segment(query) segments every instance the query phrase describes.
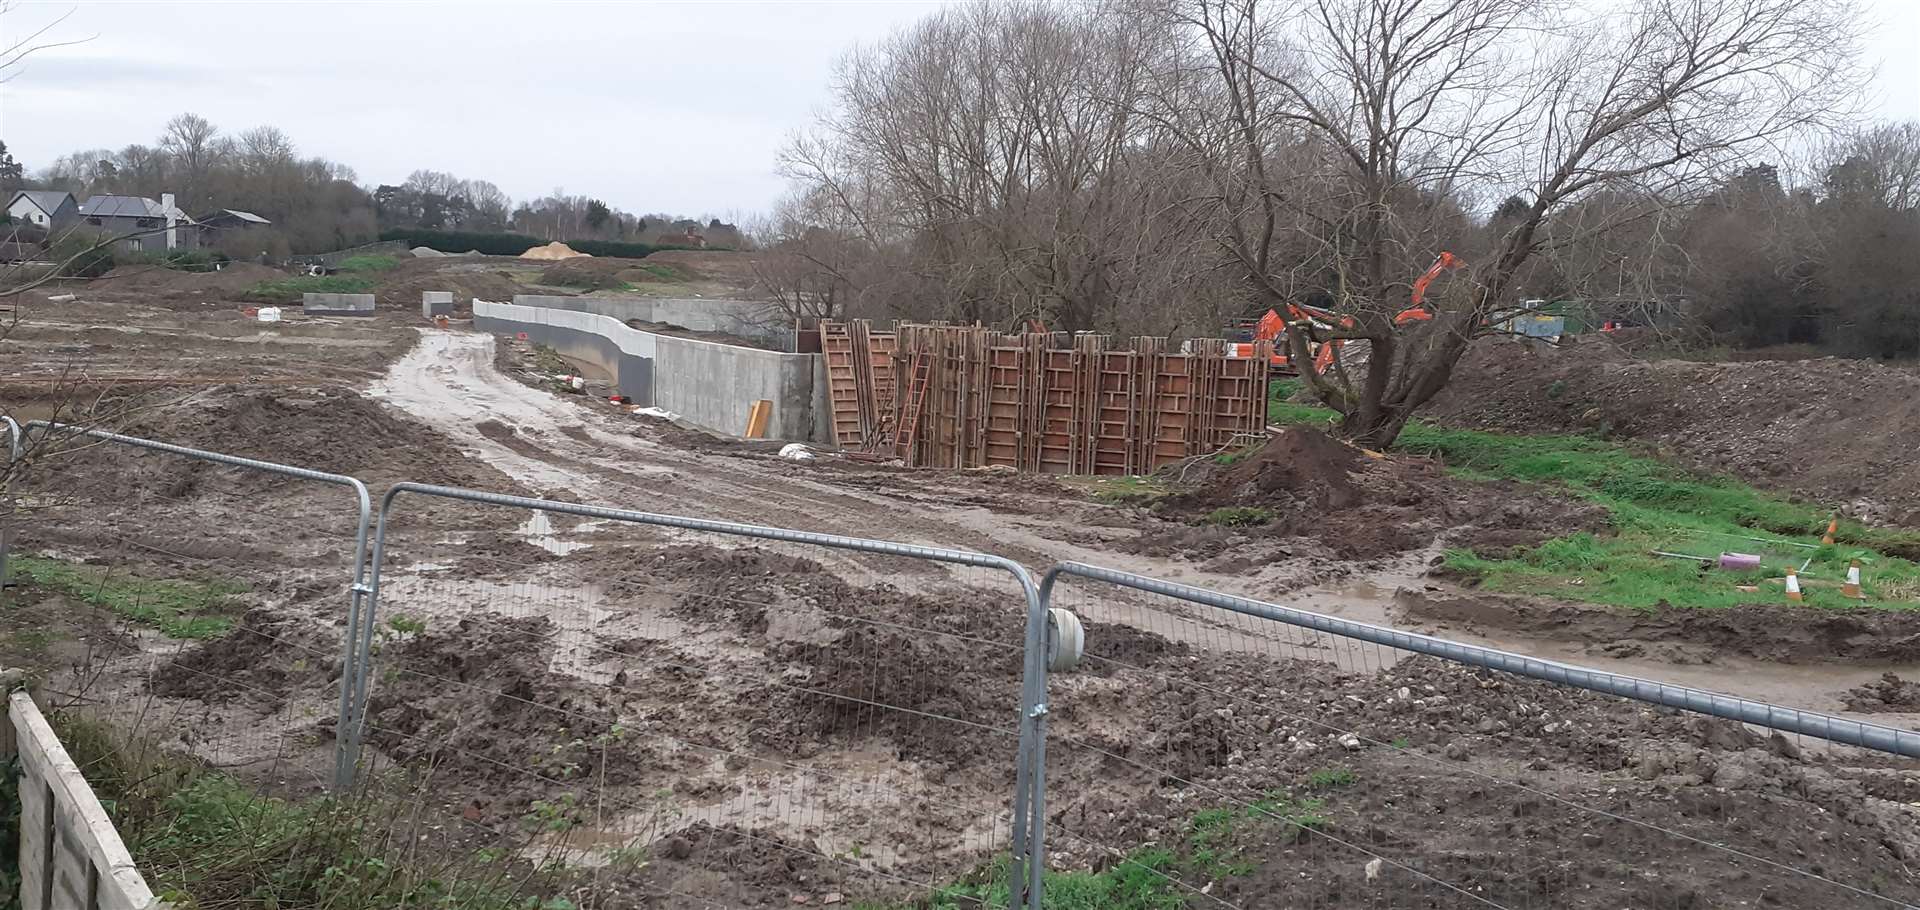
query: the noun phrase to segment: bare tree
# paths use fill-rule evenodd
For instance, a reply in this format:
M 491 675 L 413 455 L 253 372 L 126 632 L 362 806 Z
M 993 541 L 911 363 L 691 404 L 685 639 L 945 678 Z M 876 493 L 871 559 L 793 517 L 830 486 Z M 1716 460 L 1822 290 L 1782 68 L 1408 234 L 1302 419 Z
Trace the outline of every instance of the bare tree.
M 1517 282 L 1537 253 L 1568 234 L 1560 218 L 1586 197 L 1628 187 L 1668 199 L 1750 161 L 1753 156 L 1827 120 L 1856 86 L 1857 13 L 1845 0 L 1636 0 L 1568 24 L 1564 5 L 1534 0 L 1204 0 L 1171 8 L 1172 21 L 1196 31 L 1240 154 L 1214 170 L 1222 240 L 1260 296 L 1278 306 L 1297 298 L 1303 270 L 1331 304 L 1331 319 L 1296 322 L 1289 339 L 1296 360 L 1307 362 L 1312 342 L 1366 341 L 1366 363 L 1305 374 L 1315 394 L 1342 414 L 1342 431 L 1366 445 L 1390 444 L 1413 413 L 1443 387 L 1469 342 L 1516 307 Z M 1422 312 L 1431 318 L 1408 317 L 1410 281 L 1427 261 L 1468 235 L 1467 209 L 1510 195 L 1520 197 L 1507 225 Z M 1312 252 L 1309 264 L 1274 254 L 1281 244 L 1303 237 Z M 1180 128 L 1190 148 L 1212 148 L 1208 135 Z

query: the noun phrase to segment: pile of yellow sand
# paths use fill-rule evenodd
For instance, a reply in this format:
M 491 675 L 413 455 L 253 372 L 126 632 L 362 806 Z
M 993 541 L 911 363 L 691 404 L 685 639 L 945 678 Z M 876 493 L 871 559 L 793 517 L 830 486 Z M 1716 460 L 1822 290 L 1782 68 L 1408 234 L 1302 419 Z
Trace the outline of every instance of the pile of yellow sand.
M 574 250 L 562 242 L 556 241 L 545 246 L 532 248 L 523 253 L 519 258 L 533 260 L 553 261 L 575 258 L 591 258 L 589 254 L 582 253 Z

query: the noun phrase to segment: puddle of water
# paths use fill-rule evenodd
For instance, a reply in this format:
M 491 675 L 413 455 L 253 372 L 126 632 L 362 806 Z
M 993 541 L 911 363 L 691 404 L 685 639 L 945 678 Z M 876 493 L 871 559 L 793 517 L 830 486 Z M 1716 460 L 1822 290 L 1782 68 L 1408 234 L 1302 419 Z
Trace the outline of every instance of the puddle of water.
M 592 546 L 588 543 L 563 540 L 559 537 L 548 513 L 541 510 L 535 510 L 515 531 L 533 544 L 552 554 L 562 556 Z

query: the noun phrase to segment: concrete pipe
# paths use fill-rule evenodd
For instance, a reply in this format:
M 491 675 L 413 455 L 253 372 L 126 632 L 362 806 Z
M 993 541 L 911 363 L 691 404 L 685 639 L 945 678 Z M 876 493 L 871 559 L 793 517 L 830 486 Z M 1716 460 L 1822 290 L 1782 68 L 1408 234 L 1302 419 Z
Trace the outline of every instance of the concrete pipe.
M 1050 608 L 1048 617 L 1047 664 L 1050 672 L 1066 672 L 1075 668 L 1083 657 L 1085 640 L 1084 627 L 1075 615 L 1066 609 Z

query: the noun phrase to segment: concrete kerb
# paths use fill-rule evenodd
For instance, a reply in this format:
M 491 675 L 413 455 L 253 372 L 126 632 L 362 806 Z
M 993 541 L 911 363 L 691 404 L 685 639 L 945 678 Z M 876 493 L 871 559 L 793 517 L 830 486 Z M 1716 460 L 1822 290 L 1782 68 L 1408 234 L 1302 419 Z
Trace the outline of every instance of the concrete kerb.
M 1683 686 L 1674 685 L 1343 619 L 1077 562 L 1063 562 L 1046 571 L 1039 587 L 1043 610 L 1049 605 L 1056 581 L 1063 576 L 1073 576 L 1171 597 L 1276 622 L 1556 684 L 1750 724 L 1763 728 L 1911 758 L 1920 758 L 1920 733 Z
M 1005 557 L 977 552 L 579 504 L 404 481 L 388 489 L 382 499 L 374 538 L 365 609 L 356 611 L 359 627 L 349 631 L 350 647 L 358 652 L 350 665 L 353 675 L 343 674 L 343 706 L 338 741 L 344 745 L 340 765 L 349 773 L 359 760 L 370 673 L 370 648 L 377 621 L 379 589 L 389 517 L 400 494 L 409 493 L 505 507 L 529 509 L 584 517 L 918 559 L 1000 570 L 1009 573 L 1020 585 L 1027 607 L 1020 720 L 1020 737 L 1012 837 L 1015 896 L 1023 877 L 1032 883 L 1025 904 L 1039 910 L 1041 876 L 1044 869 L 1044 752 L 1046 616 L 1041 590 L 1026 567 Z
M 355 495 L 358 515 L 353 562 L 354 566 L 343 653 L 340 717 L 344 721 L 349 707 L 347 682 L 355 671 L 354 631 L 357 627 L 363 599 L 372 590 L 366 585 L 367 543 L 372 517 L 371 498 L 365 484 L 353 477 L 192 448 L 94 429 L 42 420 L 25 423 L 27 432 L 40 428 L 48 433 L 67 433 L 140 448 L 300 479 L 349 487 Z M 343 760 L 345 743 L 336 738 L 335 787 L 342 792 L 352 784 L 352 764 Z

